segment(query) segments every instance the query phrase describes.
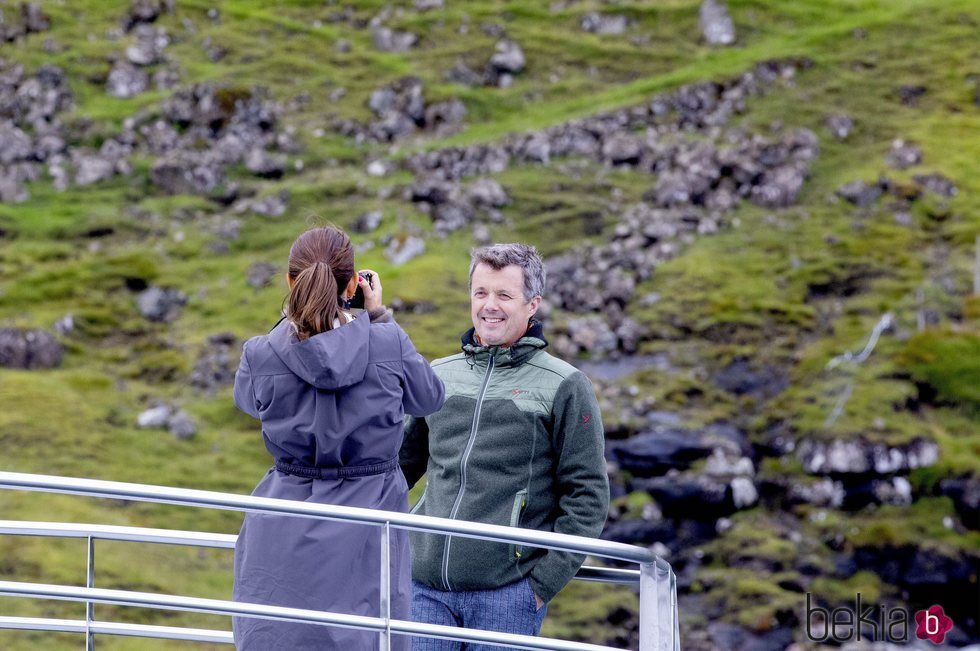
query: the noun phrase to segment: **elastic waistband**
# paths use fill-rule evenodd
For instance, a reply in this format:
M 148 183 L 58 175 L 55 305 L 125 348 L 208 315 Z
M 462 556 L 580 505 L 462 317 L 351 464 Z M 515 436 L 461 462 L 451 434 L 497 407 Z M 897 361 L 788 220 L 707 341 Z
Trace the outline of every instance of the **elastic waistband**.
M 274 467 L 279 471 L 283 473 L 306 478 L 319 479 L 332 479 L 361 477 L 384 474 L 399 467 L 399 460 L 397 456 L 377 464 L 367 465 L 332 467 L 317 467 L 285 463 L 285 462 L 277 460 Z

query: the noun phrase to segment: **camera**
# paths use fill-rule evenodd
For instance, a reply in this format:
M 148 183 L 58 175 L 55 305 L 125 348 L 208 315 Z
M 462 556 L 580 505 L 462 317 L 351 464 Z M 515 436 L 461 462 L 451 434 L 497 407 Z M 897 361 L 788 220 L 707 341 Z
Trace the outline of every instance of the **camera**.
M 364 309 L 364 304 L 365 298 L 361 286 L 358 285 L 353 296 L 350 301 L 350 307 L 353 308 Z M 373 279 L 373 274 L 369 273 L 365 273 L 362 277 L 367 281 L 372 289 L 374 288 Z

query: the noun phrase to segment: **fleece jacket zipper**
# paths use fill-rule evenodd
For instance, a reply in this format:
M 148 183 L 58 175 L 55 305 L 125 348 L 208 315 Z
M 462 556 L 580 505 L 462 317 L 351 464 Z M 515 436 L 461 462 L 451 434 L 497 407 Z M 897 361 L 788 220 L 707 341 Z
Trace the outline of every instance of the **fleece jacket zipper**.
M 494 366 L 494 356 L 490 354 L 487 369 L 476 404 L 469 438 L 460 462 L 460 486 L 453 506 L 449 515 L 449 519 L 455 519 L 460 508 L 465 491 L 466 481 L 466 465 L 474 444 L 477 433 L 482 406 Z M 447 536 L 443 557 L 442 576 L 446 591 L 452 590 L 449 580 L 448 565 L 452 536 Z

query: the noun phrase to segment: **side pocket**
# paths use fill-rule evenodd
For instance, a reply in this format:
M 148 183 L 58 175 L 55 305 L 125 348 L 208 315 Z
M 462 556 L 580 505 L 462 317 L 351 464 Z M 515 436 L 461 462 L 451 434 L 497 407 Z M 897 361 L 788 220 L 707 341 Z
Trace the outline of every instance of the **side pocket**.
M 511 527 L 518 527 L 521 515 L 527 504 L 527 498 L 528 492 L 525 488 L 516 493 L 513 504 L 512 511 L 509 523 Z M 522 556 L 523 548 L 519 545 L 515 544 L 511 546 L 511 558 L 515 560 Z
M 425 500 L 427 489 L 426 487 L 417 503 L 414 505 L 410 511 L 410 514 L 415 514 L 419 511 L 423 504 Z

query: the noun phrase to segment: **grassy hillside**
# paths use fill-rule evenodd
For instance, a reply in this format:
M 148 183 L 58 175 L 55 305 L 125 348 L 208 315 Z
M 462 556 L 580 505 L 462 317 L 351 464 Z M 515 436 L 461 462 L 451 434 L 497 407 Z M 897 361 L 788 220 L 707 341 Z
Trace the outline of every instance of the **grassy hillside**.
M 234 165 L 228 176 L 259 199 L 289 191 L 286 213 L 273 217 L 235 210 L 203 196 L 167 194 L 149 180 L 153 157 L 134 154 L 132 174 L 58 192 L 46 176 L 27 184 L 28 201 L 0 204 L 0 327 L 49 329 L 69 313 L 74 322 L 61 366 L 50 370 L 0 369 L 0 469 L 248 493 L 270 464 L 255 422 L 234 408 L 228 386 L 202 391 L 189 380 L 209 336 L 228 332 L 240 342 L 275 324 L 286 289 L 281 277 L 291 240 L 311 223 L 350 225 L 365 211 L 383 211 L 380 229 L 353 239 L 366 248 L 356 262 L 381 272 L 387 300 L 432 303 L 434 310 L 395 315 L 427 359 L 455 352 L 467 319 L 466 276 L 472 228 L 437 236 L 431 219 L 403 195 L 414 179 L 404 168 L 378 178 L 366 172 L 372 160 L 402 161 L 415 152 L 485 143 L 648 101 L 691 82 L 730 80 L 765 59 L 806 58 L 812 63 L 748 102 L 724 129 L 763 134 L 804 127 L 818 135 L 821 150 L 794 206 L 774 210 L 743 202 L 714 235 L 697 237 L 636 287 L 636 296 L 658 295 L 660 300 L 630 304 L 629 314 L 646 328 L 639 354 L 668 354 L 673 373 L 641 369 L 613 383 L 597 383 L 601 395 L 634 384 L 637 396 L 692 423 L 734 422 L 760 449 L 774 440 L 863 440 L 897 446 L 921 439 L 939 443 L 939 462 L 910 474 L 915 501 L 910 507 L 873 506 L 848 512 L 803 505 L 788 515 L 765 503 L 733 515 L 726 534 L 670 559 L 683 567 L 696 551 L 700 562 L 687 592 L 701 599 L 682 616 L 692 648 L 704 648 L 707 623 L 724 620 L 759 633 L 784 623 L 802 608 L 801 584 L 830 600 L 873 588 L 882 599 L 903 600 L 903 589 L 870 569 L 844 578 L 832 569 L 836 553 L 928 541 L 949 556 L 976 557 L 980 538 L 938 488 L 944 479 L 978 477 L 980 459 L 980 304 L 971 280 L 980 225 L 980 58 L 974 2 L 894 0 L 732 1 L 738 45 L 713 49 L 700 41 L 697 3 L 689 0 L 543 3 L 450 1 L 440 10 L 416 12 L 409 2 L 275 2 L 179 0 L 155 22 L 170 35 L 163 68 L 179 74 L 179 88 L 208 80 L 234 94 L 260 88 L 283 107 L 279 122 L 303 148 L 289 155 L 282 179 L 261 179 Z M 63 117 L 72 146 L 98 148 L 135 115 L 154 115 L 176 89 L 117 99 L 104 92 L 111 63 L 134 39 L 120 28 L 128 1 L 54 0 L 41 3 L 51 29 L 1 45 L 0 58 L 31 73 L 48 63 L 65 70 L 75 104 Z M 610 241 L 624 206 L 642 201 L 655 176 L 591 161 L 555 161 L 548 165 L 515 164 L 495 177 L 513 199 L 487 227 L 491 240 L 532 242 L 547 256 Z M 231 553 L 99 543 L 98 586 L 226 598 L 231 594 Z M 240 514 L 0 491 L 1 517 L 238 532 Z M 467 107 L 462 129 L 444 136 L 421 132 L 394 145 L 355 141 L 333 130 L 337 119 L 368 121 L 371 90 L 409 75 L 422 79 L 426 103 L 457 98 Z M 598 641 L 629 640 L 637 599 L 628 589 L 574 586 L 558 597 L 544 633 Z M 84 583 L 84 542 L 0 538 L 0 579 Z M 464 86 L 446 79 L 457 62 L 480 71 L 502 32 L 522 46 L 528 63 L 510 87 Z M 712 378 L 741 358 L 785 375 L 787 388 L 770 399 L 723 390 Z M 160 400 L 182 407 L 199 428 L 189 441 L 135 426 L 137 415 Z M 155 324 L 139 315 L 134 289 L 149 286 L 174 287 L 188 298 L 176 321 Z M 99 607 L 96 616 L 175 625 L 227 626 L 224 619 Z M 839 186 L 858 179 L 873 183 L 885 174 L 897 190 L 860 209 L 836 195 Z M 406 53 L 382 53 L 372 45 L 371 19 L 380 15 L 385 26 L 418 34 L 418 44 Z M 81 617 L 81 605 L 0 599 L 0 614 Z M 864 364 L 827 369 L 827 362 L 846 351 L 859 352 L 885 312 L 894 314 L 894 324 Z M 79 637 L 0 632 L 0 648 L 74 648 Z M 759 480 L 803 484 L 810 480 L 792 454 L 761 462 Z M 624 14 L 631 23 L 622 37 L 582 32 L 580 18 L 588 11 Z M 383 256 L 384 240 L 418 233 L 425 239 L 425 253 L 399 267 Z M 924 191 L 911 202 L 899 197 L 926 173 L 941 173 L 957 185 L 951 199 Z M 896 138 L 916 143 L 923 162 L 903 171 L 887 167 L 885 157 Z M 246 284 L 246 272 L 255 261 L 276 264 L 276 280 L 258 289 Z M 843 142 L 832 136 L 826 118 L 839 113 L 853 117 L 854 130 Z M 174 643 L 103 639 L 105 649 L 179 648 Z M 808 552 L 827 576 L 811 585 L 798 568 Z M 814 542 L 808 551 L 786 541 L 795 529 Z M 628 417 L 609 412 L 603 419 L 633 433 Z M 828 418 L 846 390 L 850 396 L 833 422 Z M 237 219 L 236 238 L 220 234 Z

